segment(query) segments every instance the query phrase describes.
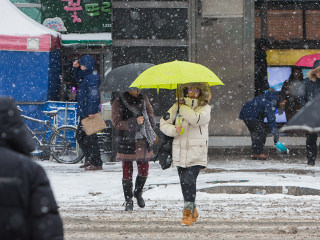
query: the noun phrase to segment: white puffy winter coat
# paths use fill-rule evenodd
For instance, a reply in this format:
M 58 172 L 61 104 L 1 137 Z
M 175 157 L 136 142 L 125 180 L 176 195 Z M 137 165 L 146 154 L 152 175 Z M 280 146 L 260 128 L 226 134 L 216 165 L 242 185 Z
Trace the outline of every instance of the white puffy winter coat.
M 177 134 L 175 126 L 172 124 L 176 115 L 178 108 L 177 104 L 175 104 L 168 110 L 169 115 L 166 116 L 167 120 L 161 117 L 160 124 L 160 130 L 168 136 L 174 137 L 172 150 L 173 160 L 173 165 L 186 168 L 187 167 L 198 165 L 205 166 L 207 165 L 208 139 L 208 126 L 210 119 L 211 108 L 208 104 L 204 106 L 197 106 L 198 100 L 196 99 L 185 98 L 186 105 L 180 105 L 179 113 L 176 119 L 175 125 L 179 126 L 179 117 L 183 128 L 183 134 Z

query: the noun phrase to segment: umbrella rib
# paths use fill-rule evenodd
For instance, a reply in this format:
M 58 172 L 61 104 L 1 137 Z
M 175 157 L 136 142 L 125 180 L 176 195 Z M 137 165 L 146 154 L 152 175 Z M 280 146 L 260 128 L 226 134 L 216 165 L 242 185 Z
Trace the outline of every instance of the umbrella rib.
M 311 133 L 312 132 L 314 132 L 318 130 L 318 128 L 314 128 L 303 125 L 302 126 L 300 125 L 294 125 L 290 126 L 285 126 L 281 128 L 281 132 L 292 130 L 303 130 L 307 131 Z

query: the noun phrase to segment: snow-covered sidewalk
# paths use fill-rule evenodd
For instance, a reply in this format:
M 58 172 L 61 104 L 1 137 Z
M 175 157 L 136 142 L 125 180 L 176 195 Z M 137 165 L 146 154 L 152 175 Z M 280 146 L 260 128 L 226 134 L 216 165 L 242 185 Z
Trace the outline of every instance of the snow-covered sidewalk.
M 210 161 L 206 171 L 201 172 L 198 178 L 198 190 L 215 186 L 226 186 L 230 185 L 235 186 L 257 185 L 268 186 L 295 186 L 320 189 L 320 166 L 311 167 L 305 164 L 304 160 L 292 162 L 283 160 L 257 161 L 249 160 L 231 160 L 227 161 L 221 160 Z M 44 161 L 39 162 L 46 170 L 51 182 L 57 201 L 63 203 L 85 204 L 94 201 L 96 204 L 108 200 L 123 202 L 123 194 L 121 182 L 122 176 L 121 162 L 104 164 L 103 171 L 90 172 L 79 168 L 79 164 L 59 164 L 55 162 Z M 146 199 L 155 200 L 172 200 L 181 201 L 182 197 L 176 168 L 173 167 L 164 171 L 160 167 L 158 163 L 151 162 L 149 176 L 145 187 L 145 191 L 144 195 Z M 211 194 L 204 192 L 197 192 L 197 201 L 208 200 L 214 200 L 226 197 L 219 194 Z M 232 197 L 236 200 L 246 197 L 241 195 L 229 196 L 228 194 L 228 198 Z M 289 197 L 281 194 L 280 198 Z M 136 168 L 134 168 L 134 177 L 136 174 Z M 276 197 L 266 195 L 263 197 Z
M 156 222 L 168 221 L 163 225 L 170 226 L 177 226 L 170 232 L 181 232 L 179 224 L 182 213 L 183 200 L 176 168 L 171 168 L 163 172 L 158 163 L 150 163 L 149 177 L 145 187 L 144 197 L 146 201 L 146 207 L 140 210 L 136 204 L 133 213 L 125 213 L 123 204 L 124 200 L 121 182 L 122 176 L 121 163 L 111 163 L 103 165 L 104 171 L 86 172 L 79 168 L 79 164 L 67 165 L 47 161 L 39 162 L 46 170 L 48 175 L 65 224 L 67 239 L 104 239 L 105 231 L 109 231 L 113 239 L 130 238 L 178 239 L 179 234 L 174 238 L 170 235 L 159 235 Z M 231 236 L 230 227 L 235 227 L 233 221 L 237 224 L 250 221 L 244 228 L 249 228 L 251 224 L 263 221 L 272 221 L 272 230 L 270 234 L 284 233 L 295 234 L 297 230 L 306 239 L 313 238 L 318 229 L 317 223 L 320 219 L 320 195 L 314 195 L 294 196 L 286 194 L 246 194 L 212 194 L 207 191 L 198 191 L 196 200 L 200 213 L 200 217 L 196 227 L 187 235 L 192 239 L 193 233 L 200 230 L 209 236 L 213 236 L 206 232 L 207 227 L 217 221 L 221 223 L 231 221 L 230 225 L 224 229 L 222 234 L 227 240 Z M 217 159 L 219 160 L 211 160 L 206 171 L 201 172 L 198 178 L 198 190 L 219 186 L 294 186 L 320 189 L 320 167 L 316 166 L 312 167 L 306 165 L 304 160 L 283 160 L 257 161 L 243 159 L 231 160 Z M 145 222 L 149 224 L 148 228 L 154 229 L 146 235 L 136 235 L 136 231 L 123 229 L 128 227 L 126 221 L 134 221 L 143 231 Z M 83 235 L 82 228 L 77 229 L 79 222 L 83 223 L 88 234 Z M 117 222 L 112 231 L 107 229 L 111 221 Z M 283 221 L 288 224 L 288 228 L 283 229 L 279 228 Z M 101 225 L 103 219 L 103 231 L 95 224 Z M 296 225 L 297 221 L 306 222 L 301 224 Z M 249 239 L 247 235 L 240 235 L 244 238 Z M 264 231 L 260 229 L 255 236 Z M 134 176 L 138 173 L 134 167 Z M 311 231 L 305 230 L 310 225 Z M 122 235 L 126 231 L 131 233 Z M 262 224 L 262 228 L 267 227 Z

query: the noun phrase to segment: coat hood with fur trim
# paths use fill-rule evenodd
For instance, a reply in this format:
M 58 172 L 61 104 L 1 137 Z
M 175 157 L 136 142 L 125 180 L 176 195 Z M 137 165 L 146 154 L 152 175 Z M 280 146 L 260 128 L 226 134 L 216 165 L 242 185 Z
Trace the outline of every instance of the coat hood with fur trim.
M 316 60 L 313 65 L 312 69 L 308 72 L 308 77 L 311 81 L 316 82 L 317 79 L 316 74 L 317 71 L 320 70 L 320 60 Z
M 180 99 L 179 103 L 183 104 L 185 103 L 184 100 L 185 97 L 188 97 L 188 88 L 195 87 L 199 89 L 200 89 L 201 93 L 198 100 L 198 104 L 199 106 L 203 106 L 209 103 L 211 99 L 212 96 L 211 93 L 208 83 L 186 83 L 188 84 L 184 84 L 178 85 L 178 87 L 176 92 L 176 96 L 177 100 Z

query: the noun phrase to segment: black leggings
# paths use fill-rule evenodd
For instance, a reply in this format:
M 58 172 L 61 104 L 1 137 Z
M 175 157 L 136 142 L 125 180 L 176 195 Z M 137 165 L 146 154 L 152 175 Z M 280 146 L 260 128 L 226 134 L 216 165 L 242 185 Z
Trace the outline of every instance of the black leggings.
M 196 181 L 200 171 L 203 167 L 204 166 L 195 165 L 197 166 L 193 166 L 185 168 L 181 167 L 177 167 L 178 172 L 180 180 L 180 183 L 184 199 L 184 201 L 191 202 L 195 202 L 196 194 Z
M 76 133 L 76 138 L 81 149 L 84 153 L 86 160 L 87 161 L 88 161 L 93 165 L 98 166 L 102 166 L 102 162 L 100 152 L 100 147 L 99 149 L 97 134 L 92 134 L 94 135 L 87 136 L 83 128 L 81 121 L 80 120 Z
M 311 134 L 306 134 L 306 144 L 307 158 L 308 162 L 312 162 L 314 163 L 316 159 L 317 155 L 317 140 L 318 136 L 317 133 L 309 133 Z

